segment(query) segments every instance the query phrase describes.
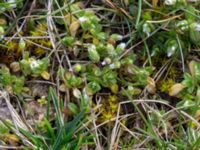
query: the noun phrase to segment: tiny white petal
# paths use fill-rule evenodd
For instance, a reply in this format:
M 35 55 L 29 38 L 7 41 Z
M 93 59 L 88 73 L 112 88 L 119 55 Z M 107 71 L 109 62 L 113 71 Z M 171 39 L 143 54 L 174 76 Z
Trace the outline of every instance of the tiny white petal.
M 183 31 L 187 30 L 189 28 L 188 23 L 188 21 L 186 20 L 182 20 L 176 23 L 176 27 L 181 29 Z
M 115 68 L 115 64 L 111 64 L 109 65 L 111 69 L 114 69 Z
M 96 50 L 96 46 L 92 44 L 93 45 L 89 45 L 91 46 L 88 48 L 89 51 Z
M 104 61 L 101 63 L 104 67 L 106 65 L 106 61 Z
M 200 29 L 200 24 L 198 23 L 196 23 L 195 26 L 196 31 L 198 31 L 199 33 Z
M 123 38 L 123 36 L 122 35 L 118 35 L 117 39 L 118 37 L 118 40 L 122 40 Z
M 165 0 L 165 2 L 163 2 L 167 5 L 175 5 L 177 1 L 178 0 Z
M 87 19 L 84 15 L 83 17 L 80 17 L 79 20 L 81 23 L 87 21 Z
M 4 35 L 0 35 L 0 39 L 1 41 L 4 37 Z
M 30 65 L 31 69 L 33 69 L 39 67 L 40 64 L 41 63 L 36 60 L 32 60 Z

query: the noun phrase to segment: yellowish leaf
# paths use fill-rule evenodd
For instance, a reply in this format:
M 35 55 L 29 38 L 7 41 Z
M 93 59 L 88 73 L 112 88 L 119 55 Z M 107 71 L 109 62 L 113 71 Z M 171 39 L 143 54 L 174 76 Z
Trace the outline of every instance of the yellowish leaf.
M 7 24 L 7 23 L 6 19 L 2 18 L 0 18 L 0 25 L 3 26 Z
M 84 33 L 82 37 L 87 40 L 87 39 L 91 39 L 95 38 L 91 35 L 87 33 L 85 33 L 85 35 Z
M 112 84 L 110 88 L 113 93 L 116 94 L 119 92 L 119 86 L 116 84 Z
M 185 87 L 184 85 L 180 83 L 177 83 L 173 85 L 169 90 L 169 95 L 171 96 L 175 96 L 179 94 Z
M 7 93 L 13 94 L 13 90 L 12 86 L 9 85 L 4 88 L 9 92 Z
M 79 89 L 75 88 L 73 90 L 73 95 L 78 99 L 82 98 L 81 97 L 81 93 Z
M 195 76 L 195 68 L 196 62 L 194 61 L 190 61 L 189 65 L 189 69 L 191 74 L 194 79 Z
M 45 71 L 41 73 L 41 75 L 43 79 L 48 80 L 50 79 L 50 74 L 46 71 Z
M 152 4 L 155 8 L 156 6 L 157 8 L 158 0 L 152 0 Z
M 59 90 L 62 92 L 66 92 L 66 85 L 65 84 L 61 84 L 59 87 Z
M 70 32 L 72 36 L 75 36 L 77 31 L 80 26 L 80 25 L 79 21 L 76 21 L 72 22 L 69 28 Z
M 93 38 L 93 43 L 94 45 L 98 45 L 100 41 L 96 38 Z
M 200 120 L 200 110 L 197 110 L 195 114 L 195 119 L 196 121 L 192 121 L 192 128 L 197 128 L 198 126 L 199 125 L 195 122 L 197 121 L 198 123 Z
M 154 94 L 155 94 L 156 90 L 156 85 L 154 79 L 150 77 L 148 77 L 147 80 L 147 87 L 146 88 L 149 93 Z
M 125 5 L 128 6 L 129 6 L 129 0 L 124 0 Z
M 64 20 L 67 25 L 70 25 L 72 21 L 73 22 L 77 21 L 77 19 L 71 14 L 69 13 L 64 16 Z
M 4 140 L 10 144 L 14 146 L 15 146 L 19 145 L 17 144 L 20 143 L 20 139 L 14 134 L 8 134 L 6 135 Z

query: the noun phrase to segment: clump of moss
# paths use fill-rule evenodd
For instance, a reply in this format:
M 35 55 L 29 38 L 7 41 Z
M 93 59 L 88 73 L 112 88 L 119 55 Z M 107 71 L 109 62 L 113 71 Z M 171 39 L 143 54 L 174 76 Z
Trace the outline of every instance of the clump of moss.
M 160 88 L 161 92 L 163 92 L 168 93 L 170 88 L 175 84 L 175 81 L 171 79 L 167 79 L 166 81 L 161 81 L 160 84 L 161 85 Z
M 118 109 L 119 103 L 118 97 L 115 95 L 111 95 L 111 97 L 110 95 L 106 101 L 106 98 L 104 102 L 102 102 L 102 105 L 100 109 L 99 110 L 101 113 L 101 115 L 98 120 L 99 120 L 99 122 L 111 121 L 111 119 L 114 119 L 116 117 Z

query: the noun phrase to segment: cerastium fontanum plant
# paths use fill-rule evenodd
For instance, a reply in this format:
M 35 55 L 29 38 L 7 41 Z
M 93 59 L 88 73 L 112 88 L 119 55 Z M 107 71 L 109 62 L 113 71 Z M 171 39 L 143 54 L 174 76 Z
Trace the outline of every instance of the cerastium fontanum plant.
M 142 0 L 135 1 L 127 0 L 102 1 L 98 0 L 91 1 L 51 0 L 44 1 L 40 0 L 10 0 L 6 1 L 0 0 L 0 117 L 1 121 L 0 128 L 0 149 L 52 149 L 56 150 L 93 149 L 176 149 L 180 150 L 191 149 L 200 150 L 200 116 L 199 100 L 200 92 L 199 88 L 200 76 L 199 54 L 200 38 L 200 0 L 166 0 L 162 1 L 154 0 L 150 1 Z

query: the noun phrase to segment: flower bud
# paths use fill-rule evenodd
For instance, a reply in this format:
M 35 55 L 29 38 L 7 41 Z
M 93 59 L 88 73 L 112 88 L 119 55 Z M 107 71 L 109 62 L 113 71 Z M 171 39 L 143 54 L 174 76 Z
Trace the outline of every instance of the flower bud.
M 177 1 L 178 0 L 165 0 L 164 3 L 166 5 L 170 5 L 168 6 L 172 5 L 175 5 Z
M 121 43 L 117 46 L 116 51 L 118 55 L 122 54 L 126 46 L 126 44 L 125 43 Z
M 106 57 L 101 64 L 104 66 L 111 63 L 113 61 L 108 57 Z
M 154 27 L 151 23 L 149 23 L 145 22 L 142 27 L 142 32 L 146 34 L 148 36 L 150 36 L 150 33 L 153 31 Z
M 0 28 L 0 40 L 4 38 L 4 32 L 5 32 L 3 27 L 1 25 Z
M 190 38 L 193 43 L 197 45 L 200 45 L 200 41 L 199 43 L 200 39 L 200 24 L 195 22 L 196 23 L 192 23 L 190 26 Z
M 175 53 L 178 48 L 178 44 L 177 41 L 172 39 L 173 40 L 170 40 L 166 42 L 167 52 L 167 56 L 170 57 Z
M 181 30 L 183 31 L 187 31 L 189 28 L 188 21 L 186 20 L 181 20 L 183 21 L 179 21 L 176 23 L 176 27 Z
M 118 61 L 116 61 L 108 66 L 112 69 L 119 69 L 121 67 L 121 63 Z
M 12 62 L 10 65 L 10 67 L 13 72 L 17 72 L 20 71 L 20 66 L 19 62 Z
M 111 44 L 107 44 L 106 48 L 107 50 L 107 54 L 108 52 L 109 56 L 114 57 L 118 54 L 116 52 L 113 45 Z
M 123 36 L 118 34 L 112 34 L 111 37 L 111 39 L 115 41 L 122 40 L 123 38 Z
M 73 45 L 75 41 L 74 37 L 70 36 L 66 37 L 65 36 L 62 40 L 63 44 L 67 46 L 73 46 Z
M 22 51 L 20 52 L 24 51 L 24 50 L 26 46 L 26 44 L 23 38 L 20 38 L 19 45 L 18 47 L 19 51 Z
M 74 72 L 78 73 L 79 72 L 83 69 L 82 68 L 81 64 L 75 64 L 73 67 Z
M 76 104 L 70 102 L 69 104 L 68 102 L 68 107 L 70 111 L 74 114 L 78 114 L 79 110 L 77 106 L 78 105 L 74 105 Z
M 91 45 L 90 47 L 89 45 L 88 51 L 90 60 L 96 63 L 98 63 L 100 61 L 100 57 L 96 49 L 96 46 L 95 45 Z

